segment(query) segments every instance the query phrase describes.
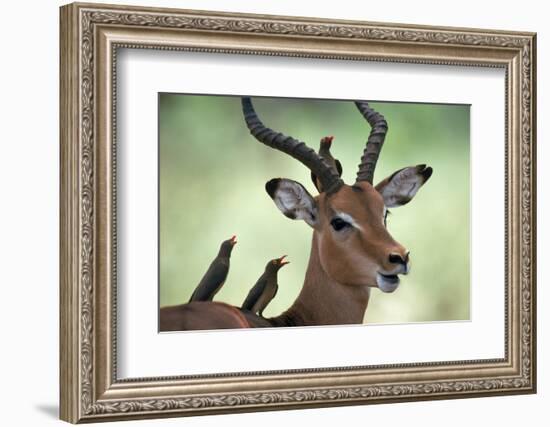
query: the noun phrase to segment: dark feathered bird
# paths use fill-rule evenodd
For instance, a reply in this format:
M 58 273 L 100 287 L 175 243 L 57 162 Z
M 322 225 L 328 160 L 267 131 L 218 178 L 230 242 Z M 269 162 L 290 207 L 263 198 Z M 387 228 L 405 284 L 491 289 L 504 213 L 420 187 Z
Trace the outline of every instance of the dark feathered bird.
M 318 154 L 327 161 L 330 166 L 341 176 L 343 171 L 342 166 L 339 160 L 334 158 L 330 150 L 334 136 L 328 136 L 321 139 Z M 321 192 L 323 191 L 321 184 L 313 172 L 311 174 L 311 178 L 318 191 Z
M 211 301 L 215 295 L 222 287 L 227 277 L 229 270 L 231 253 L 236 243 L 236 236 L 232 236 L 231 238 L 223 242 L 222 243 L 217 256 L 211 263 L 208 269 L 193 293 L 189 301 Z
M 278 290 L 277 275 L 280 268 L 289 263 L 289 262 L 283 259 L 287 256 L 286 255 L 269 261 L 266 266 L 264 272 L 257 281 L 255 285 L 250 290 L 241 308 L 262 316 L 264 310 L 275 296 Z

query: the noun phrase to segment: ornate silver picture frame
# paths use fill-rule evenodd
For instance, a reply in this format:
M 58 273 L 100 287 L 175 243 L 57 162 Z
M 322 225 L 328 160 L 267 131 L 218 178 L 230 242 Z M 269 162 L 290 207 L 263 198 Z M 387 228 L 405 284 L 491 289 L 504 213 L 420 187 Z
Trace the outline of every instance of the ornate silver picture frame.
M 61 146 L 60 293 L 60 418 L 71 423 L 252 411 L 528 393 L 536 392 L 536 211 L 535 130 L 536 34 L 489 30 L 433 27 L 273 16 L 251 15 L 76 3 L 61 7 L 60 142 Z M 117 57 L 119 49 L 143 49 L 220 54 L 312 58 L 320 60 L 366 61 L 498 68 L 504 70 L 505 128 L 505 174 L 501 177 L 505 187 L 504 236 L 504 337 L 502 358 L 299 369 L 161 377 L 120 378 L 117 374 L 117 256 L 116 115 Z

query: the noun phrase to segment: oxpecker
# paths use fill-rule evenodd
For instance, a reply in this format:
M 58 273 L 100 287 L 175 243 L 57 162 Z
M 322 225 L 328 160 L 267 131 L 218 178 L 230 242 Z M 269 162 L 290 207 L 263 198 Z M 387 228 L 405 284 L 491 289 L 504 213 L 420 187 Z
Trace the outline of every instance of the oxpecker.
M 339 160 L 334 158 L 330 150 L 334 136 L 327 136 L 321 139 L 319 148 L 318 153 L 322 158 L 326 160 L 330 167 L 335 171 L 341 176 L 343 171 L 342 166 Z M 311 178 L 318 191 L 321 192 L 323 191 L 322 186 L 319 180 L 312 171 L 311 173 Z
M 227 277 L 229 270 L 231 253 L 236 243 L 236 236 L 232 236 L 230 239 L 226 240 L 222 243 L 217 256 L 211 263 L 207 271 L 203 277 L 190 298 L 189 302 L 196 301 L 212 301 L 213 298 L 223 285 Z
M 282 256 L 282 257 L 270 260 L 267 264 L 263 273 L 249 292 L 241 308 L 248 311 L 263 316 L 263 312 L 267 306 L 275 296 L 278 290 L 277 275 L 280 268 L 289 263 L 290 262 L 284 259 L 286 255 Z

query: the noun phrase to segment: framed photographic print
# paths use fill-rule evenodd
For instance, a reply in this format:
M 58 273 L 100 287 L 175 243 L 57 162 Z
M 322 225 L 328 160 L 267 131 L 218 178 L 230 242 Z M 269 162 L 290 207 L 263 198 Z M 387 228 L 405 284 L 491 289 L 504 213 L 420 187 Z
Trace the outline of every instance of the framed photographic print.
M 536 391 L 536 338 L 535 33 L 450 28 L 73 3 L 61 8 L 61 379 L 61 419 L 71 422 L 99 421 L 526 393 Z

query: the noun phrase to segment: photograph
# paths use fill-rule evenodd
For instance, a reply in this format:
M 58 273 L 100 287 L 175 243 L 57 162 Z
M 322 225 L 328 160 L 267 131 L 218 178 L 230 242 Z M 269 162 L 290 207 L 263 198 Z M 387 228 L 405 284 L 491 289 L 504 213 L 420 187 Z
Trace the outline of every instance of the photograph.
M 348 100 L 231 96 L 159 93 L 159 332 L 177 331 L 358 324 L 464 321 L 470 319 L 470 105 Z

